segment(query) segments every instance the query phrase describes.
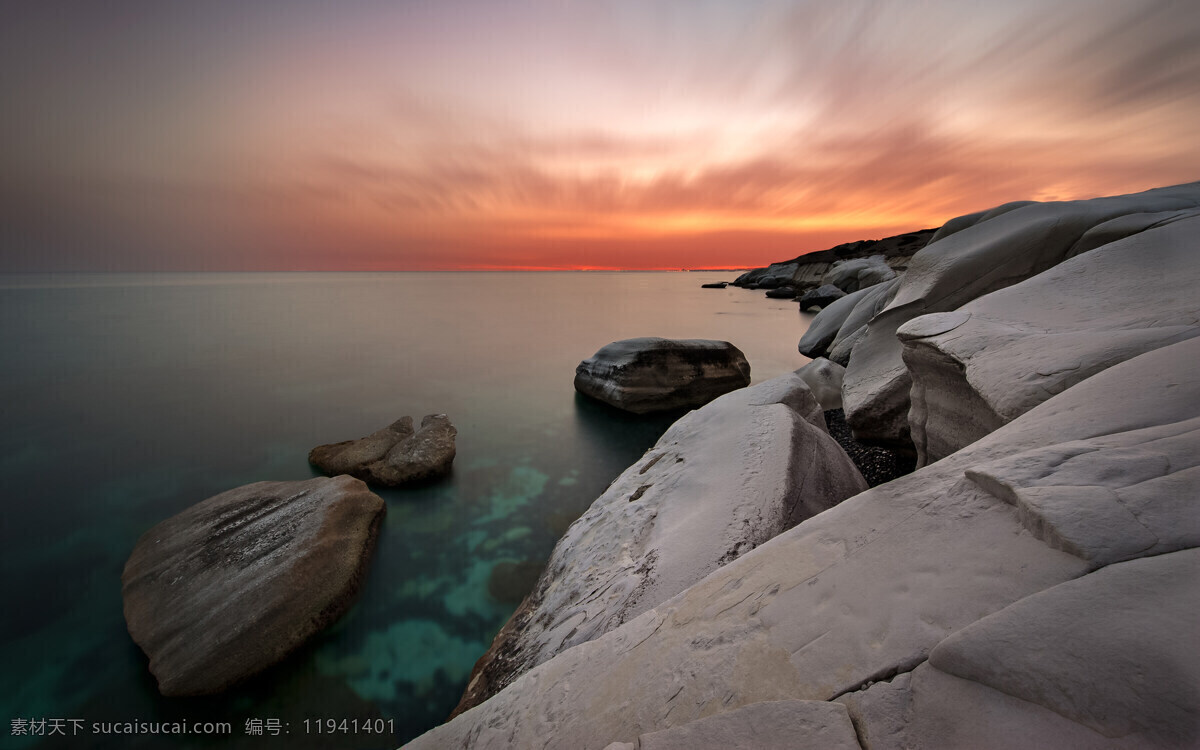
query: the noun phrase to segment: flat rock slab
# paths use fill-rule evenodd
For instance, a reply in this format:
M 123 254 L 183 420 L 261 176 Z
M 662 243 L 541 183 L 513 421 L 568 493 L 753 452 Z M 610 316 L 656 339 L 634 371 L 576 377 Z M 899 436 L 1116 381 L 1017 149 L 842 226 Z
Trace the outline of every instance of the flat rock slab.
M 789 748 L 809 748 L 824 750 L 861 750 L 848 713 L 840 703 L 819 701 L 766 701 L 710 716 L 681 726 L 641 735 L 633 746 L 637 750 L 783 750 Z
M 346 474 L 375 486 L 394 487 L 436 479 L 449 473 L 456 453 L 456 430 L 445 414 L 432 414 L 424 417 L 418 430 L 414 431 L 411 417 L 405 416 L 387 427 L 360 439 L 318 446 L 309 453 L 309 462 L 323 472 L 331 476 Z
M 124 612 L 130 635 L 150 658 L 150 667 L 164 696 L 215 694 L 279 662 L 348 610 L 364 577 L 385 510 L 384 502 L 357 479 L 344 476 L 291 482 L 262 482 L 246 485 L 209 498 L 154 526 L 139 539 L 122 574 Z
M 638 414 L 698 407 L 734 390 L 750 384 L 750 367 L 743 353 L 729 342 L 697 339 L 680 340 L 646 337 L 618 341 L 603 347 L 578 365 L 574 385 L 578 392 L 623 410 Z

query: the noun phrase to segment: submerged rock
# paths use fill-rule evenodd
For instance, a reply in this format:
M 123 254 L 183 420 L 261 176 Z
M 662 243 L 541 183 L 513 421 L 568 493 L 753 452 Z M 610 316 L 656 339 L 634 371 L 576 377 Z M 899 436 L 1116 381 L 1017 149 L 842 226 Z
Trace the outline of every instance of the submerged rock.
M 281 661 L 348 610 L 366 573 L 385 507 L 383 501 L 357 479 L 344 476 L 292 482 L 261 482 L 240 487 L 205 500 L 154 526 L 139 539 L 121 575 L 124 612 L 130 635 L 150 659 L 150 667 L 164 696 L 201 695 L 219 692 Z
M 445 414 L 433 414 L 423 417 L 419 430 L 414 431 L 411 417 L 405 416 L 387 427 L 360 439 L 318 446 L 311 451 L 308 458 L 310 463 L 328 475 L 347 474 L 376 486 L 393 487 L 425 481 L 449 474 L 456 452 L 455 440 L 457 432 Z
M 743 353 L 729 342 L 697 339 L 681 340 L 647 337 L 618 341 L 603 347 L 578 365 L 574 382 L 575 389 L 582 394 L 624 410 L 639 414 L 696 407 L 750 383 L 750 367 Z
M 538 584 L 481 658 L 457 712 L 478 704 L 527 670 L 576 645 L 593 640 L 670 598 L 715 570 L 802 521 L 865 489 L 867 484 L 837 443 L 825 432 L 821 408 L 798 373 L 792 373 L 724 396 L 678 420 L 643 458 L 615 480 L 559 541 Z
M 413 741 L 412 748 L 476 748 L 552 744 L 565 747 L 636 741 L 638 737 L 769 700 L 842 701 L 871 747 L 1014 747 L 1080 747 L 1166 748 L 1196 746 L 1199 673 L 1190 619 L 1198 580 L 1194 554 L 1176 559 L 1167 551 L 1196 546 L 1194 502 L 1200 483 L 1195 426 L 1200 417 L 1200 338 L 1154 350 L 1097 373 L 942 461 L 846 500 L 721 567 L 698 583 L 595 640 L 572 647 L 523 675 L 490 700 Z M 1083 577 L 1106 559 L 1082 553 L 1086 549 L 1106 549 L 1107 527 L 1071 527 L 1095 499 L 1115 503 L 1141 519 L 1155 518 L 1154 543 L 1128 555 L 1163 555 Z M 1045 517 L 1027 513 L 969 477 L 972 470 L 988 471 L 1016 487 L 1055 486 L 1055 535 L 1042 532 Z M 1079 455 L 1083 461 L 1043 460 L 1029 475 L 1018 454 L 1030 451 Z M 1129 460 L 1085 459 L 1096 447 L 1123 452 Z M 580 611 L 586 611 L 586 598 L 605 594 L 580 584 Z M 1064 533 L 1077 541 L 1071 549 L 1046 541 Z M 801 733 L 790 740 L 796 747 L 821 746 Z M 1031 735 L 1022 720 L 1046 732 Z M 1048 646 L 1032 653 L 1025 644 Z
M 788 286 L 781 286 L 767 291 L 765 295 L 767 298 L 776 299 L 793 299 L 797 296 L 797 291 L 794 287 Z
M 729 282 L 716 282 L 712 283 L 706 283 L 701 285 L 701 288 L 714 289 L 725 289 L 729 284 Z

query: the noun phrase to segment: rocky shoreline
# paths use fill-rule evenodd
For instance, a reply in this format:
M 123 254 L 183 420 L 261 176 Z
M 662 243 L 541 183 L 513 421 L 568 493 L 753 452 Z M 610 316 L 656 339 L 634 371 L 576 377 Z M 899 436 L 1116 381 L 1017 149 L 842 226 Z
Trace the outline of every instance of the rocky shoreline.
M 738 279 L 741 285 L 813 285 L 839 278 L 851 289 L 819 312 L 799 349 L 833 362 L 728 394 L 686 415 L 567 531 L 535 589 L 480 662 L 456 718 L 409 743 L 408 747 L 757 747 L 1186 748 L 1200 744 L 1200 640 L 1194 618 L 1200 607 L 1200 517 L 1193 502 L 1200 485 L 1200 303 L 1200 182 L 1136 194 L 1071 202 L 1006 204 L 891 243 L 911 253 L 875 261 L 850 265 L 835 253 L 806 267 L 802 257 Z M 846 366 L 840 390 L 825 388 L 839 363 Z M 846 453 L 873 475 L 870 490 Z M 841 396 L 848 436 L 830 396 Z

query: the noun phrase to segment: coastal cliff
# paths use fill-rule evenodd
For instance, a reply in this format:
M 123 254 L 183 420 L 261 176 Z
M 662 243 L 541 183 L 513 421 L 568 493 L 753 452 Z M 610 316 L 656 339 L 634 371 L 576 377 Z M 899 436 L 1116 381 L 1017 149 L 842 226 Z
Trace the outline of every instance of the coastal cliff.
M 855 435 L 916 453 L 923 467 L 909 475 L 855 494 L 700 570 L 700 579 L 573 641 L 573 630 L 503 680 L 503 689 L 407 746 L 613 748 L 770 746 L 771 736 L 798 747 L 1185 748 L 1200 744 L 1200 638 L 1194 624 L 1200 601 L 1200 528 L 1194 500 L 1200 485 L 1200 307 L 1200 182 L 1131 195 L 1060 203 L 1017 203 L 951 220 L 912 256 L 903 275 L 837 310 L 831 304 L 812 323 L 835 338 L 852 321 L 842 398 Z M 815 461 L 749 460 L 745 471 L 712 476 L 713 461 L 680 461 L 652 499 L 659 507 L 682 506 L 701 488 L 723 481 L 722 496 L 737 498 L 769 486 L 812 482 L 836 455 Z M 617 550 L 638 538 L 639 530 L 620 523 L 649 492 L 638 479 L 670 453 L 660 444 L 629 469 L 565 537 L 560 557 L 584 543 Z M 577 555 L 571 565 L 551 565 L 538 588 L 581 591 L 621 567 Z M 730 425 L 708 420 L 709 429 L 681 429 L 687 419 L 705 419 L 701 408 L 672 428 L 674 452 L 700 451 Z M 720 552 L 678 522 L 657 525 L 658 544 Z M 794 453 L 773 431 L 737 443 Z M 770 401 L 749 389 L 728 395 L 757 410 Z M 545 624 L 570 613 L 560 605 L 544 612 Z M 508 637 L 541 640 L 523 625 Z M 719 502 L 704 511 L 710 519 L 721 513 Z

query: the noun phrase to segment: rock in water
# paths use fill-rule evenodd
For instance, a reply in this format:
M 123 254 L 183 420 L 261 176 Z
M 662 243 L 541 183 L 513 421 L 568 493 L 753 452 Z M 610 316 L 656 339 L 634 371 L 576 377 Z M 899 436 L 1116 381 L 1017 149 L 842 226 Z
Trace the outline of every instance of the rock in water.
M 348 474 L 375 486 L 394 487 L 441 477 L 449 473 L 456 453 L 455 439 L 457 432 L 445 414 L 434 414 L 423 417 L 420 429 L 414 432 L 411 417 L 405 416 L 385 428 L 360 439 L 318 446 L 309 453 L 309 462 L 328 475 Z
M 601 348 L 590 358 L 582 361 L 577 368 L 574 385 L 578 392 L 621 409 L 638 414 L 701 406 L 726 393 L 750 385 L 750 367 L 743 353 L 729 342 L 697 339 L 679 340 L 647 337 L 617 341 Z
M 826 433 L 822 409 L 799 374 L 791 373 L 721 397 L 679 419 L 647 454 L 619 477 L 562 536 L 533 592 L 496 637 L 489 651 L 479 660 L 458 711 L 466 710 L 500 690 L 523 672 L 576 645 L 598 638 L 674 595 L 776 535 L 866 489 L 866 482 L 836 442 Z
M 164 696 L 213 695 L 281 661 L 313 636 L 334 622 L 349 608 L 364 577 L 385 510 L 383 501 L 358 480 L 344 476 L 289 482 L 262 482 L 246 485 L 209 498 L 154 526 L 140 538 L 122 572 L 124 612 L 130 635 L 151 660 L 149 666 Z

